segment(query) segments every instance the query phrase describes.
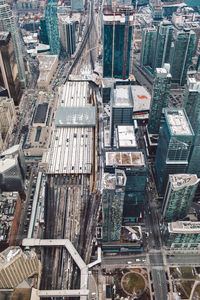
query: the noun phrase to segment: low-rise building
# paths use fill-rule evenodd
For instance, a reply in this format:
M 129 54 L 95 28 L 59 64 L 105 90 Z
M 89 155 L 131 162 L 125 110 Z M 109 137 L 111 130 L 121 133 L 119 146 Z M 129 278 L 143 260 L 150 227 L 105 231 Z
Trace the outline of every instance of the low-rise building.
M 37 100 L 35 100 L 36 105 L 35 107 L 35 111 L 32 124 L 32 127 L 30 127 L 24 148 L 24 155 L 30 159 L 41 159 L 43 154 L 47 149 L 48 148 L 51 130 L 51 124 L 53 109 L 54 99 L 53 95 L 48 94 L 41 91 L 40 90 Z
M 10 247 L 6 249 L 2 252 L 0 254 L 0 273 L 1 275 L 0 280 L 0 284 L 1 288 L 6 289 L 10 289 L 16 287 L 22 282 L 30 277 L 40 274 L 41 270 L 41 266 L 36 254 L 34 251 L 25 251 L 23 252 L 20 247 L 16 246 L 17 247 Z
M 49 88 L 50 82 L 53 76 L 54 75 L 58 65 L 58 56 L 56 55 L 38 55 L 39 64 L 39 68 L 40 74 L 37 82 L 38 88 L 38 89 L 47 91 Z

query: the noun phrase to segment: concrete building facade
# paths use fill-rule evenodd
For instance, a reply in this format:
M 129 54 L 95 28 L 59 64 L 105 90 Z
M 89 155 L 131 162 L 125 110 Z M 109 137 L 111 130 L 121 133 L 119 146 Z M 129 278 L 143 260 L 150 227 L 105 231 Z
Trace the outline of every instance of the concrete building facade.
M 111 92 L 111 107 L 110 128 L 110 139 L 111 145 L 113 145 L 115 138 L 115 130 L 118 125 L 133 125 L 133 100 L 130 86 L 122 86 L 118 85 L 120 86 L 113 86 Z
M 16 113 L 14 104 L 13 99 L 4 97 L 0 97 L 0 153 L 7 148 L 10 136 L 12 133 L 14 126 L 16 123 Z
M 23 252 L 20 247 L 16 246 L 16 247 L 13 246 L 8 248 L 2 252 L 0 254 L 0 271 L 1 275 L 0 280 L 0 284 L 1 288 L 5 289 L 14 288 L 26 279 L 33 276 L 34 275 L 38 275 L 41 271 L 41 266 L 36 254 L 34 251 L 25 251 Z
M 39 77 L 37 83 L 38 89 L 48 91 L 48 90 L 50 87 L 50 82 L 52 78 L 56 71 L 58 64 L 58 56 L 56 55 L 38 55 L 39 65 L 39 70 L 40 72 Z

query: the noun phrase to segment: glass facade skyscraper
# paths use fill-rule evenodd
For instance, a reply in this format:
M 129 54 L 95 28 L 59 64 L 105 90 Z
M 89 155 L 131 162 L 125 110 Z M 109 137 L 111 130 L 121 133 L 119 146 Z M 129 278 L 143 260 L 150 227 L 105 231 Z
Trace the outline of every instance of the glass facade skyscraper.
M 104 173 L 104 187 L 102 197 L 102 201 L 103 221 L 102 225 L 103 233 L 103 242 L 121 241 L 120 240 L 121 228 L 122 224 L 123 208 L 125 192 L 126 180 L 126 176 L 124 171 L 115 169 L 115 174 Z
M 143 66 L 149 66 L 152 70 L 153 66 L 153 63 L 155 51 L 156 41 L 157 32 L 155 28 L 147 28 L 143 30 L 142 35 L 142 41 L 140 59 L 140 65 Z
M 192 59 L 196 42 L 196 35 L 193 31 L 187 30 L 186 29 L 182 31 L 175 31 L 174 34 L 173 48 L 172 46 L 170 57 L 171 55 L 170 62 L 171 68 L 172 82 L 180 85 L 184 85 L 186 82 L 187 76 L 187 72 L 189 67 L 192 63 Z
M 194 133 L 191 126 L 184 109 L 164 108 L 164 119 L 161 124 L 159 135 L 158 146 L 156 154 L 155 164 L 155 168 L 158 186 L 158 191 L 160 195 L 164 195 L 168 179 L 169 174 L 185 173 L 188 166 L 189 158 L 191 150 L 193 143 Z
M 199 180 L 196 174 L 178 174 L 176 175 L 169 175 L 169 178 L 165 194 L 163 201 L 162 211 L 163 219 L 167 222 L 171 222 L 180 220 L 186 217 L 189 211 Z
M 46 6 L 45 15 L 45 20 L 47 31 L 48 39 L 50 47 L 50 51 L 52 55 L 60 55 L 60 44 L 59 29 L 58 25 L 57 6 L 57 0 L 49 0 Z
M 169 92 L 170 92 L 171 75 L 169 71 L 170 70 L 170 66 L 169 64 L 165 64 L 163 68 L 156 68 L 155 73 L 155 77 L 153 83 L 153 92 L 152 96 L 150 112 L 148 124 L 148 132 L 151 134 L 159 134 L 160 122 L 162 111 L 163 108 L 167 107 L 168 103 Z
M 75 21 L 70 20 L 70 18 L 65 17 L 67 18 L 62 17 L 59 21 L 59 27 L 60 39 L 62 47 L 63 52 L 64 51 L 70 56 L 74 53 L 76 48 L 75 31 Z
M 170 56 L 170 52 L 173 35 L 173 28 L 171 23 L 167 21 L 164 21 L 158 26 L 157 31 L 156 42 L 155 53 L 153 53 L 154 60 L 153 63 L 153 73 L 156 68 L 162 68 L 164 64 L 165 63 L 169 63 Z
M 103 77 L 108 78 L 118 78 L 127 79 L 129 76 L 130 53 L 131 49 L 132 34 L 133 16 L 133 9 L 132 5 L 123 5 L 122 3 L 118 3 L 117 12 L 116 14 L 116 7 L 112 7 L 112 3 L 108 6 L 104 7 L 103 12 Z
M 200 176 L 200 163 L 199 165 L 200 157 L 200 82 L 199 82 L 195 80 L 197 79 L 188 77 L 186 91 L 184 104 L 185 108 L 187 114 L 195 134 L 194 139 L 193 145 L 190 157 L 190 159 L 187 172 L 192 173 L 194 173 Z

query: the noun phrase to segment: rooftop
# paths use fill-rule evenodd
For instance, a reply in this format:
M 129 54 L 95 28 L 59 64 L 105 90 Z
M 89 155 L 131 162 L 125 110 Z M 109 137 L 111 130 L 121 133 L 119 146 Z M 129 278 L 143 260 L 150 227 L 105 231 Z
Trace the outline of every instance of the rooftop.
M 10 34 L 9 32 L 1 31 L 0 34 L 0 43 L 2 41 L 6 41 L 7 37 L 8 38 Z
M 118 138 L 119 148 L 124 148 L 128 147 L 133 148 L 137 147 L 137 145 L 135 133 L 134 126 L 118 126 L 117 129 L 118 134 Z
M 141 111 L 145 111 L 150 109 L 151 97 L 151 96 L 147 90 L 142 86 L 136 85 L 132 85 L 131 87 L 133 99 L 133 112 Z
M 174 222 L 168 223 L 168 229 L 170 233 L 175 233 L 184 234 L 188 233 L 191 234 L 200 233 L 200 222 L 182 221 L 176 221 L 178 222 Z
M 93 157 L 93 131 L 90 125 L 86 124 L 89 111 L 93 114 L 90 120 L 92 125 L 94 121 L 94 107 L 88 103 L 89 85 L 87 82 L 68 82 L 59 89 L 58 117 L 60 111 L 63 118 L 67 127 L 58 126 L 58 122 L 59 118 L 56 119 L 57 126 L 53 132 L 51 146 L 48 155 L 48 173 L 53 174 L 90 174 L 92 169 Z M 84 112 L 88 111 L 84 120 L 78 120 L 78 124 L 73 124 L 73 116 L 64 116 L 65 113 L 74 112 L 74 116 L 78 117 L 78 110 Z
M 41 71 L 46 71 L 51 69 L 53 64 L 58 60 L 58 56 L 56 55 L 38 55 L 39 65 L 39 69 L 43 70 Z
M 20 247 L 18 246 L 12 246 L 14 247 L 10 247 L 6 249 L 2 252 L 0 254 L 0 265 L 1 267 L 5 264 L 9 262 L 15 258 L 18 254 L 22 253 L 22 251 Z
M 128 166 L 137 167 L 141 167 L 145 166 L 145 162 L 143 153 L 141 152 L 106 152 L 106 166 Z
M 174 190 L 178 190 L 183 188 L 187 186 L 191 186 L 196 184 L 198 183 L 200 179 L 198 178 L 196 174 L 172 174 L 174 175 L 169 175 L 169 179 L 172 184 L 172 186 Z
M 59 106 L 56 113 L 55 125 L 58 127 L 65 127 L 72 126 L 70 127 L 81 126 L 95 126 L 96 124 L 96 111 L 94 106 L 76 107 L 63 107 Z
M 186 135 L 190 136 L 194 135 L 193 131 L 188 118 L 187 117 L 184 109 L 180 108 L 181 109 L 165 108 L 164 111 L 168 126 L 172 136 L 180 136 Z
M 113 107 L 132 107 L 133 105 L 133 103 L 130 94 L 130 86 L 116 86 L 116 89 L 115 87 L 114 92 Z
M 37 107 L 37 109 L 35 114 L 33 123 L 45 123 L 47 111 L 48 109 L 48 103 L 42 103 L 44 104 L 39 104 Z

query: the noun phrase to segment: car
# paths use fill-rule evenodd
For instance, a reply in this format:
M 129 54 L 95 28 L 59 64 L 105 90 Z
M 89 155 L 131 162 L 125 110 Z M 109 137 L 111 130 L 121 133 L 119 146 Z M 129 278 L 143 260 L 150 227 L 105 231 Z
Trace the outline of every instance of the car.
M 140 262 L 140 259 L 136 259 L 136 262 Z
M 132 261 L 127 261 L 128 264 L 132 264 Z

